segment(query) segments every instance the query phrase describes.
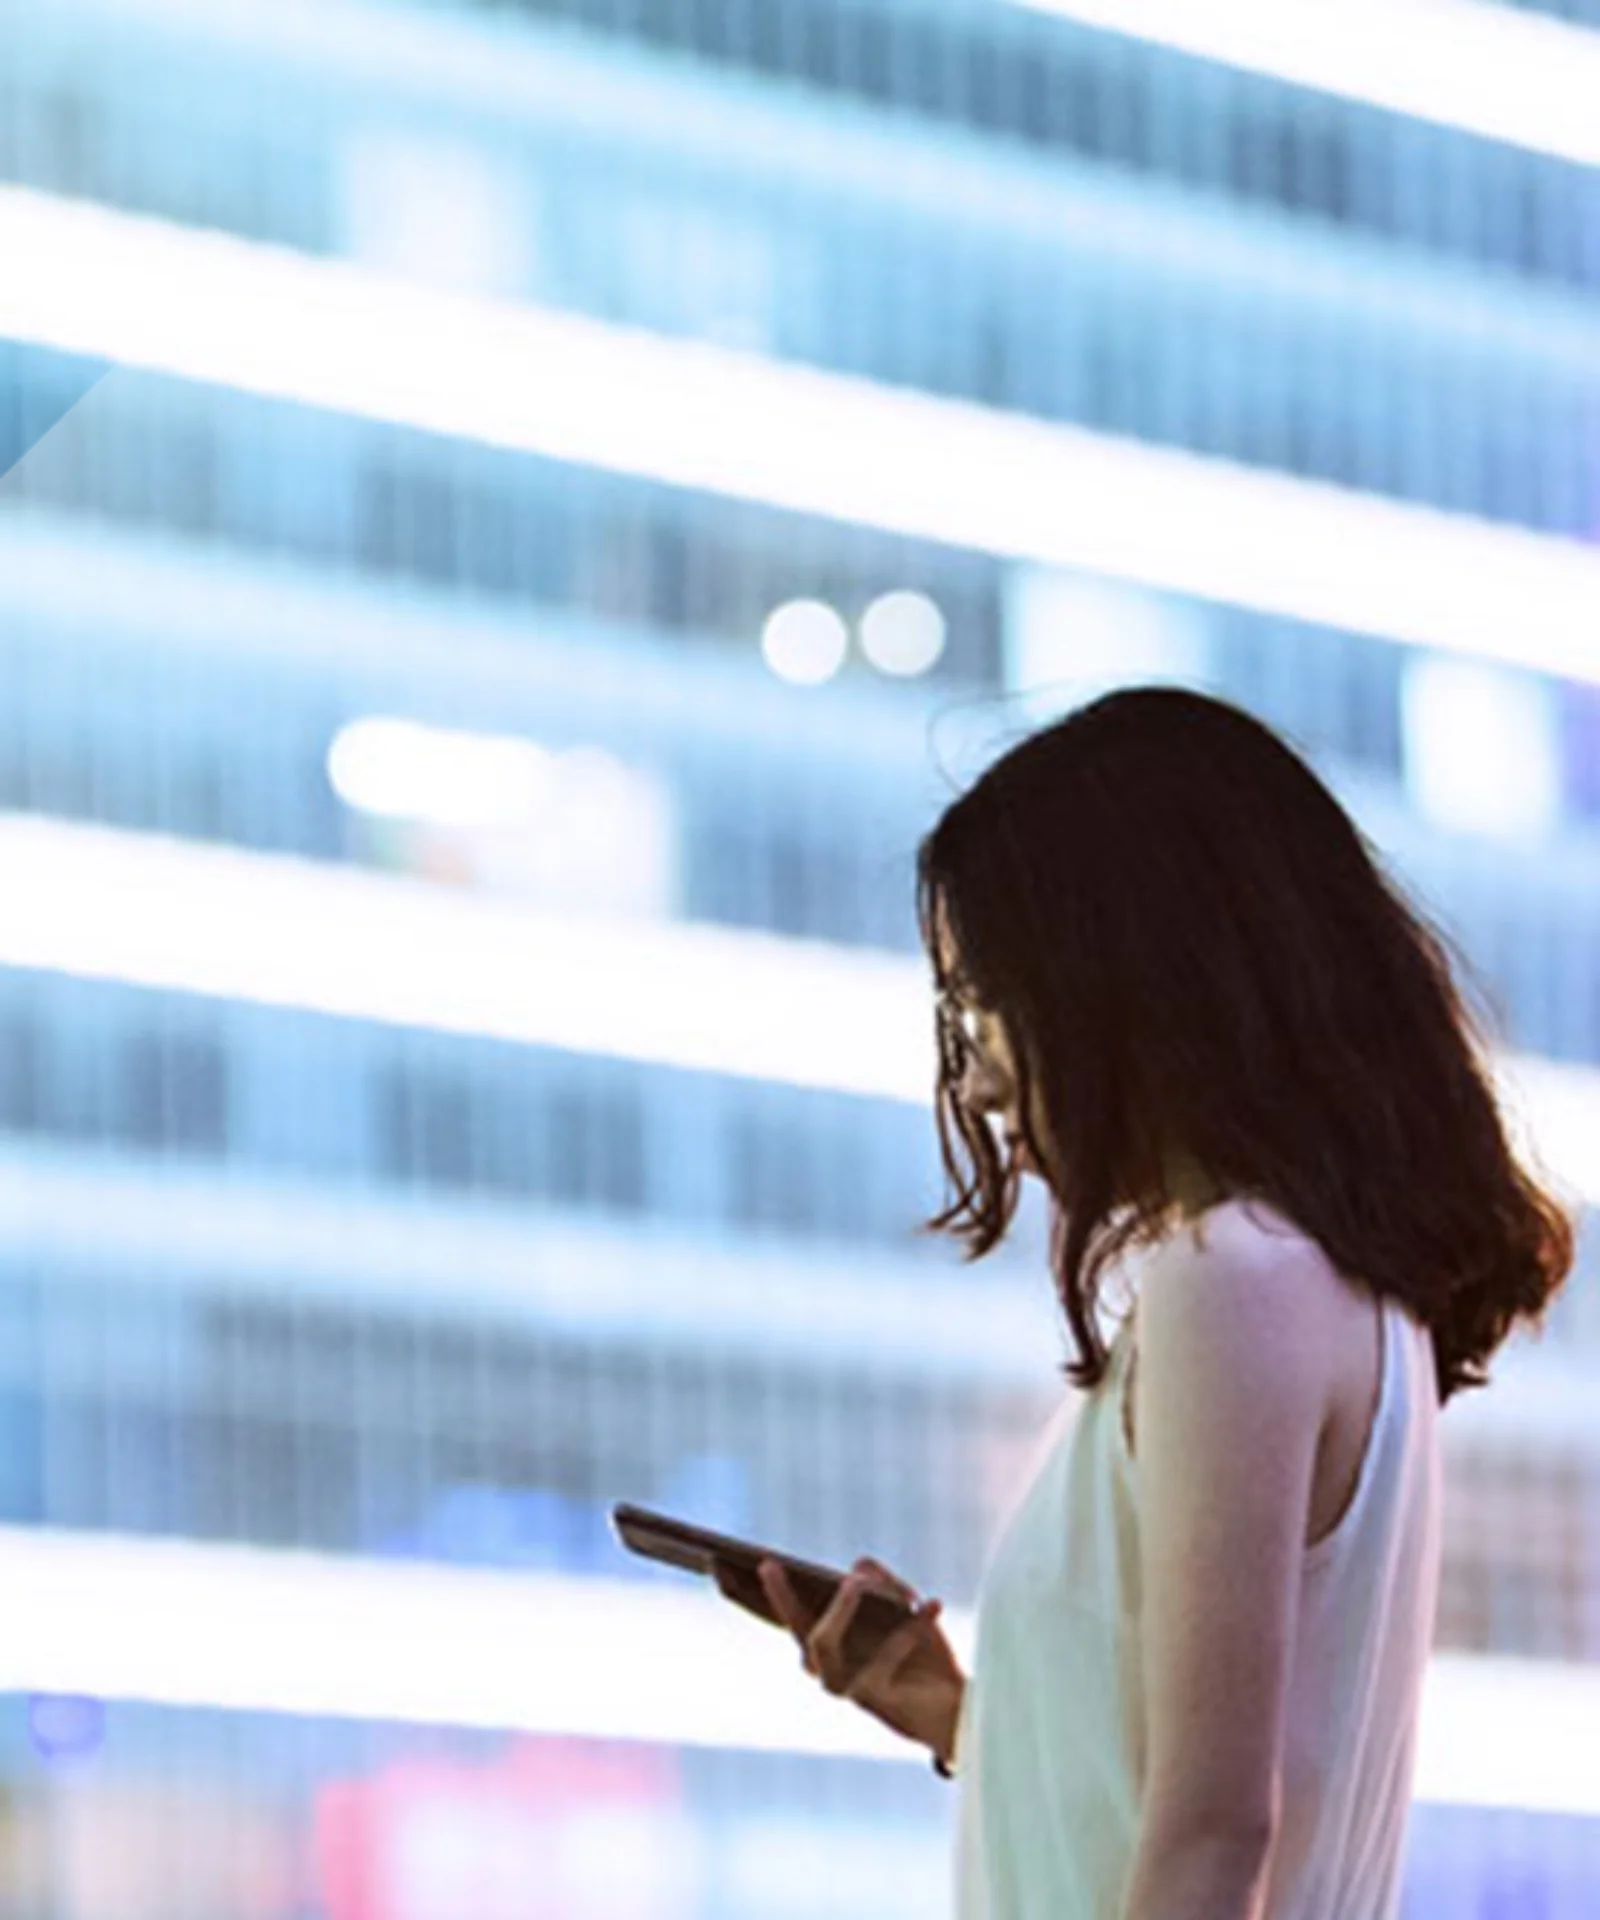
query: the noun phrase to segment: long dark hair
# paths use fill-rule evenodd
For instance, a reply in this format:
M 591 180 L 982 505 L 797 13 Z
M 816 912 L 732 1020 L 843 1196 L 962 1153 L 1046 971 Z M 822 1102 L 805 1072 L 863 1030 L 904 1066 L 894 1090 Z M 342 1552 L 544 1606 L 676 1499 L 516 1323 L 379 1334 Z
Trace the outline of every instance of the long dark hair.
M 1404 899 L 1345 812 L 1304 762 L 1268 728 L 1238 707 L 1177 688 L 1135 688 L 1108 694 L 1020 742 L 947 809 L 918 851 L 918 915 L 939 986 L 952 987 L 937 931 L 941 915 L 959 957 L 962 985 L 1001 1017 L 1017 1057 L 1023 1136 L 1053 1195 L 1055 1284 L 1079 1354 L 1061 1369 L 1075 1386 L 1096 1387 L 1108 1364 L 1094 1315 L 1103 1270 L 1131 1242 L 1161 1233 L 1179 1211 L 1169 1177 L 1177 1153 L 1218 1193 L 1262 1199 L 1312 1238 L 1341 1273 L 1405 1302 L 1432 1333 L 1441 1399 L 1488 1382 L 1483 1366 L 1520 1318 L 1539 1323 L 1573 1263 L 1574 1229 L 1564 1205 L 1519 1163 L 1507 1140 L 1480 1037 L 1455 986 L 1447 943 Z M 941 1150 L 956 1196 L 927 1226 L 953 1232 L 975 1260 L 1003 1238 L 1018 1202 L 1019 1168 L 960 1096 L 961 1042 L 943 1022 L 936 1107 Z M 1029 1118 L 1032 1085 L 1048 1132 L 1039 1140 Z

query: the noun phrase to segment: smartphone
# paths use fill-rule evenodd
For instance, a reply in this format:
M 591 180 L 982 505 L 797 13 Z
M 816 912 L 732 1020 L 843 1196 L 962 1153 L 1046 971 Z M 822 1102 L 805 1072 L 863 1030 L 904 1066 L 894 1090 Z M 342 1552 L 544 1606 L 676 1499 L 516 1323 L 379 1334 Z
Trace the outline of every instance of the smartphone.
M 612 1524 L 623 1545 L 634 1552 L 714 1579 L 714 1566 L 723 1567 L 729 1597 L 757 1616 L 788 1631 L 787 1626 L 773 1611 L 756 1569 L 764 1558 L 780 1563 L 801 1605 L 816 1619 L 825 1611 L 846 1573 L 757 1543 L 723 1535 L 683 1520 L 622 1501 L 611 1508 Z M 862 1593 L 844 1638 L 845 1659 L 854 1667 L 865 1661 L 888 1634 L 913 1617 L 911 1605 L 894 1596 L 871 1590 Z

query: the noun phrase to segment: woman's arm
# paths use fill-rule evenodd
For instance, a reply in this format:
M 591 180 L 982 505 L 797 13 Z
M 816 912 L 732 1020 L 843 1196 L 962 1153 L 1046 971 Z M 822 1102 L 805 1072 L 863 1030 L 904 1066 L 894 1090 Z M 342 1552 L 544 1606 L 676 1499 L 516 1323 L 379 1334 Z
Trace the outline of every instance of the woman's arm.
M 1125 1920 L 1247 1916 L 1278 1819 L 1289 1682 L 1318 1437 L 1331 1394 L 1328 1290 L 1337 1284 L 1313 1247 L 1254 1225 L 1241 1208 L 1209 1215 L 1203 1240 L 1182 1232 L 1148 1264 L 1141 1287 L 1137 1465 L 1142 1599 L 1140 1626 L 1147 1737 L 1141 1839 Z
M 1251 1920 L 1260 1920 L 1264 1913 L 1271 1847 L 1270 1836 L 1250 1836 L 1245 1833 L 1196 1831 L 1184 1837 L 1150 1831 L 1137 1848 L 1121 1920 Z

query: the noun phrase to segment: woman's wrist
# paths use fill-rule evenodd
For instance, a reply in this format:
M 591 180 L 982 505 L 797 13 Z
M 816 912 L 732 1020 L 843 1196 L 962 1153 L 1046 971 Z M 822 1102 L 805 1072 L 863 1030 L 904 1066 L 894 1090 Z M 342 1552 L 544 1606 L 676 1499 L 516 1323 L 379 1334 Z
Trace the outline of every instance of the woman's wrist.
M 967 1681 L 963 1678 L 958 1684 L 954 1705 L 941 1738 L 932 1743 L 934 1769 L 943 1777 L 954 1778 L 957 1738 Z

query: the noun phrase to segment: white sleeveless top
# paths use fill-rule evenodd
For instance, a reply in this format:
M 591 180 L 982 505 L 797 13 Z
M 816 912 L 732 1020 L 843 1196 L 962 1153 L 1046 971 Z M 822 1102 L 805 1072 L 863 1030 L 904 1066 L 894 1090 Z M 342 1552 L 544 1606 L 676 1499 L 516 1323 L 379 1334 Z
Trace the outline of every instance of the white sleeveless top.
M 1092 1395 L 1072 1394 L 1048 1426 L 987 1560 L 978 1595 L 975 1652 L 956 1735 L 955 1920 L 1120 1920 L 1140 1812 L 1144 1760 L 1137 1472 L 1121 1420 L 1134 1321 L 1130 1314 L 1112 1344 L 1109 1372 Z M 1382 1391 L 1355 1492 L 1333 1531 L 1305 1553 L 1288 1714 L 1283 1803 L 1264 1920 L 1397 1920 L 1420 1691 L 1434 1626 L 1440 1551 L 1441 1470 L 1436 1436 L 1437 1384 L 1431 1336 L 1400 1302 L 1384 1297 Z

